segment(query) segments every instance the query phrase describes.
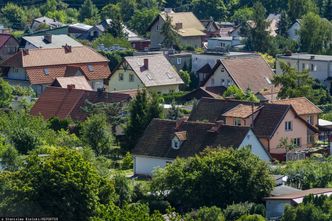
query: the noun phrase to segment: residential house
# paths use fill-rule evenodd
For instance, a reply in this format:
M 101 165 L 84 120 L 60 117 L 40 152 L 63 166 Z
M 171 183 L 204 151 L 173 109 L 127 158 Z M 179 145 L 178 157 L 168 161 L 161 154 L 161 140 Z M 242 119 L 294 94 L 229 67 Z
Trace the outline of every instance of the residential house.
M 204 97 L 207 98 L 215 98 L 222 99 L 222 97 L 221 95 L 224 91 L 222 91 L 222 89 L 226 90 L 224 89 L 226 88 L 222 88 L 221 90 L 216 92 L 217 91 L 211 91 L 210 88 L 208 88 L 200 87 L 182 96 L 180 99 L 183 102 L 188 102 L 194 100 L 199 100 Z M 213 89 L 215 89 L 214 87 Z
M 150 45 L 150 40 L 148 39 L 143 38 L 139 36 L 134 32 L 127 27 L 127 26 L 123 24 L 123 31 L 126 36 L 126 37 L 131 44 L 132 48 L 133 48 L 138 51 L 146 51 L 149 49 Z M 104 29 L 105 31 L 112 28 L 112 19 L 104 19 L 100 24 Z
M 47 34 L 43 36 L 24 36 L 23 35 L 21 44 L 23 48 L 27 49 L 42 48 L 61 48 L 66 45 L 72 46 L 73 47 L 82 46 L 82 44 L 67 35 L 63 34 L 57 35 Z
M 192 53 L 186 52 L 174 53 L 171 51 L 167 51 L 167 53 L 164 53 L 165 56 L 171 64 L 175 67 L 177 71 L 190 69 L 190 68 L 192 64 Z M 190 73 L 190 70 L 189 71 Z
M 153 21 L 147 30 L 150 32 L 150 37 L 151 43 L 150 48 L 157 49 L 161 48 L 161 44 L 164 38 L 162 32 L 162 28 L 166 20 L 167 15 L 171 18 L 174 31 L 178 34 L 181 45 L 185 46 L 189 46 L 195 48 L 202 46 L 202 41 L 206 34 L 204 33 L 205 29 L 201 22 L 200 22 L 192 12 L 174 12 L 170 9 L 165 9 L 165 11 L 159 14 Z
M 303 202 L 304 197 L 307 196 L 311 195 L 316 196 L 322 196 L 320 195 L 331 196 L 332 194 L 332 188 L 313 188 L 315 189 L 310 189 L 302 191 L 296 191 L 292 193 L 274 196 L 272 196 L 264 198 L 266 202 L 266 216 L 267 220 L 279 220 L 280 217 L 283 216 L 284 212 L 286 206 L 290 205 L 291 206 L 295 206 Z
M 218 24 L 218 23 L 214 21 L 212 17 L 210 19 L 202 20 L 200 20 L 205 29 L 206 37 L 204 40 L 207 40 L 208 38 L 215 37 L 220 37 L 220 29 L 221 29 Z
M 52 87 L 47 87 L 38 99 L 32 108 L 30 113 L 34 116 L 38 116 L 41 115 L 44 119 L 49 119 L 53 117 L 57 117 L 60 119 L 65 119 L 70 118 L 77 121 L 82 121 L 87 118 L 88 114 L 81 109 L 86 103 L 88 101 L 92 103 L 116 103 L 121 102 L 125 103 L 129 102 L 132 98 L 129 94 L 123 93 L 108 93 L 101 90 L 95 91 L 75 89 L 75 85 L 68 85 L 68 88 Z
M 84 39 L 88 40 L 88 38 L 95 38 L 99 36 L 100 34 L 98 30 L 92 30 L 93 26 L 81 23 L 76 23 L 68 26 L 68 34 L 76 38 Z M 100 32 L 102 32 L 101 30 Z
M 276 95 L 270 99 L 275 99 L 279 88 L 275 88 L 271 81 L 272 81 L 274 73 L 270 67 L 267 63 L 261 56 L 257 55 L 253 55 L 246 57 L 237 57 L 219 60 L 212 70 L 212 75 L 207 76 L 207 78 L 202 80 L 202 85 L 206 87 L 218 87 L 222 86 L 227 88 L 232 85 L 235 85 L 242 90 L 245 91 L 249 88 L 253 93 L 257 93 L 263 91 L 274 91 Z
M 299 148 L 296 150 L 300 150 L 311 147 L 315 142 L 315 135 L 308 139 L 308 134 L 316 135 L 318 132 L 317 128 L 310 124 L 308 122 L 298 115 L 292 105 L 268 103 L 256 103 L 233 100 L 226 100 L 206 98 L 202 98 L 190 114 L 189 121 L 206 121 L 211 122 L 224 121 L 226 125 L 247 126 L 251 126 L 254 132 L 269 153 L 275 158 L 279 160 L 285 160 L 286 154 L 286 150 L 278 147 L 282 139 L 288 139 L 288 142 L 292 142 Z M 310 133 L 307 132 L 311 129 Z
M 281 14 L 276 14 L 270 13 L 272 14 L 269 14 L 266 20 L 269 24 L 268 30 L 271 36 L 276 37 L 277 35 L 278 26 L 281 16 Z
M 291 67 L 297 69 L 295 70 L 301 71 L 308 70 L 310 74 L 313 78 L 317 79 L 330 90 L 332 89 L 332 55 L 321 55 L 311 54 L 297 53 L 292 54 L 282 55 L 277 55 L 276 70 L 277 75 L 283 73 L 280 63 L 283 62 Z
M 78 47 L 67 46 L 60 48 L 28 49 L 21 50 L 1 64 L 1 66 L 4 70 L 4 78 L 12 84 L 17 84 L 25 86 L 31 86 L 36 91 L 37 95 L 41 94 L 47 85 L 50 85 L 56 77 L 81 76 L 85 76 L 94 90 L 100 88 L 104 88 L 104 80 L 108 78 L 111 73 L 109 68 L 107 59 L 92 49 L 84 46 Z
M 10 34 L 12 30 L 10 29 L 12 28 L 7 28 L 2 24 L 0 24 L 0 33 L 3 34 Z
M 40 30 L 29 33 L 24 36 L 44 36 L 49 34 L 56 35 L 65 35 L 69 34 L 69 26 L 67 25 L 59 27 L 56 28 Z
M 34 31 L 44 29 L 50 29 L 57 28 L 63 26 L 63 24 L 55 19 L 49 18 L 45 16 L 41 16 L 43 17 L 35 18 L 32 22 L 30 28 Z
M 299 33 L 298 33 L 300 29 L 301 25 L 301 19 L 296 19 L 296 20 L 290 27 L 287 32 L 289 38 L 295 41 L 299 41 Z
M 0 34 L 0 61 L 6 60 L 9 57 L 16 53 L 19 47 L 19 43 L 15 37 L 10 34 Z
M 91 91 L 93 90 L 91 86 L 87 80 L 85 76 L 72 76 L 70 77 L 59 77 L 55 78 L 55 79 L 51 85 L 52 86 L 54 87 L 67 88 L 70 86 L 74 86 L 76 90 L 77 89 L 89 91 Z
M 242 41 L 243 39 L 242 37 L 234 38 L 236 37 L 227 36 L 223 36 L 221 37 L 217 37 L 209 38 L 208 41 L 208 45 L 207 49 L 209 50 L 216 51 L 223 51 L 227 52 L 229 50 L 234 47 L 242 45 Z
M 160 93 L 162 94 L 179 91 L 179 85 L 183 84 L 182 80 L 176 71 L 163 54 L 154 54 L 152 55 L 130 56 L 124 58 L 123 60 L 113 72 L 113 74 L 109 78 L 109 86 L 108 91 L 116 91 L 138 89 L 145 88 L 149 91 Z
M 154 169 L 161 167 L 165 167 L 166 163 L 171 163 L 176 157 L 189 157 L 199 153 L 207 147 L 228 147 L 239 148 L 250 147 L 253 153 L 263 160 L 269 162 L 271 158 L 250 128 L 251 127 L 243 127 L 224 125 L 220 122 L 215 124 L 216 123 L 194 122 L 186 121 L 182 119 L 177 121 L 171 120 L 153 119 L 149 125 L 133 150 L 134 162 L 134 173 L 138 175 L 144 175 L 151 176 Z
M 216 53 L 206 52 L 204 53 L 193 53 L 192 56 L 192 72 L 197 74 L 198 70 L 200 69 L 207 64 L 209 64 L 210 67 L 214 67 L 216 63 L 220 60 L 231 57 L 245 57 L 250 56 L 255 54 L 256 53 L 246 52 L 232 52 Z

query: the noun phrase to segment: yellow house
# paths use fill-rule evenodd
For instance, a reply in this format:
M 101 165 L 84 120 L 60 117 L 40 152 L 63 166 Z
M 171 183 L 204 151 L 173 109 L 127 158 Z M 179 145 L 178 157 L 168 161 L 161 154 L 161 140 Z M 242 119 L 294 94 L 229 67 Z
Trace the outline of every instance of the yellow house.
M 176 71 L 163 54 L 153 54 L 155 55 L 132 56 L 125 57 L 118 67 L 116 69 L 109 78 L 109 82 L 108 91 L 110 92 L 115 91 L 132 90 L 144 88 L 151 92 L 154 92 L 162 94 L 175 92 L 179 91 L 179 85 L 184 83 L 181 78 Z

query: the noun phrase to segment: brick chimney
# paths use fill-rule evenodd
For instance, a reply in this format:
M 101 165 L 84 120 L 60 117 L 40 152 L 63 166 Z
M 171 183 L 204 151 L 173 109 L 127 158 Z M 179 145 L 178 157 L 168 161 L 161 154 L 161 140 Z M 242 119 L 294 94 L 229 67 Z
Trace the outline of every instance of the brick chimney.
M 176 23 L 175 25 L 175 29 L 178 30 L 183 28 L 183 23 Z
M 65 52 L 65 53 L 69 53 L 73 51 L 72 50 L 71 45 L 70 47 L 67 43 L 64 47 L 63 45 Z
M 149 61 L 146 57 L 144 60 L 144 65 L 145 69 L 149 69 Z
M 29 55 L 29 49 L 23 49 L 22 52 L 23 52 L 23 56 L 28 55 Z
M 68 91 L 69 90 L 75 89 L 75 85 L 73 84 L 68 84 L 67 87 Z
M 185 117 L 177 119 L 175 129 L 176 131 L 179 130 L 183 123 L 187 121 L 187 119 L 188 118 Z
M 48 43 L 52 43 L 52 34 L 45 34 L 44 39 L 45 42 Z

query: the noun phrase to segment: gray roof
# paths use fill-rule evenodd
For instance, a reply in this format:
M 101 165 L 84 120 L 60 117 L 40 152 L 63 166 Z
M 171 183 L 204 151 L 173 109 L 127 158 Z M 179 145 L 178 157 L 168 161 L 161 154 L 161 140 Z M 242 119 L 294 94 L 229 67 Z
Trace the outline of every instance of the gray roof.
M 50 26 L 59 27 L 63 25 L 62 23 L 54 19 L 46 17 L 47 16 L 42 16 L 44 17 L 35 18 L 34 20 L 35 22 L 44 23 Z
M 293 53 L 293 54 L 289 56 L 287 55 L 277 55 L 278 58 L 291 59 L 296 60 L 300 59 L 301 60 L 308 60 L 325 61 L 332 61 L 332 55 L 323 55 L 311 54 L 297 53 Z
M 298 189 L 285 185 L 280 185 L 282 186 L 278 186 L 273 189 L 273 191 L 269 194 L 272 196 L 278 196 L 282 195 L 295 193 L 297 192 L 299 192 L 303 191 Z
M 61 35 L 52 35 L 52 42 L 50 43 L 44 40 L 44 36 L 24 36 L 23 39 L 33 45 L 37 48 L 60 48 L 66 44 L 71 46 L 74 47 L 82 46 L 82 44 L 72 38 L 67 35 L 63 35 L 65 34 Z
M 154 55 L 131 56 L 125 57 L 125 61 L 130 65 L 133 70 L 140 79 L 145 86 L 148 87 L 166 85 L 176 85 L 184 83 L 181 78 L 176 71 L 163 54 L 152 54 Z M 148 59 L 148 68 L 144 67 L 144 59 Z

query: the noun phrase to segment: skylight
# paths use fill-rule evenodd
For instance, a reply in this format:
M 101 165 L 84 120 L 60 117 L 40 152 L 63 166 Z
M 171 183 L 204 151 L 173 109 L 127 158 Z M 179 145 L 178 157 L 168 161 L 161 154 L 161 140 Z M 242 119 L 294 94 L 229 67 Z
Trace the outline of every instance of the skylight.
M 272 84 L 271 80 L 267 77 L 265 77 L 265 78 L 269 85 L 270 84 L 271 85 Z
M 146 75 L 149 80 L 152 80 L 153 79 L 151 75 L 148 73 Z
M 44 74 L 47 75 L 48 75 L 49 71 L 48 72 L 48 68 L 44 68 Z
M 169 79 L 172 79 L 174 77 L 171 73 L 167 72 L 166 73 Z
M 93 65 L 88 65 L 88 70 L 91 72 L 95 71 L 94 70 Z

